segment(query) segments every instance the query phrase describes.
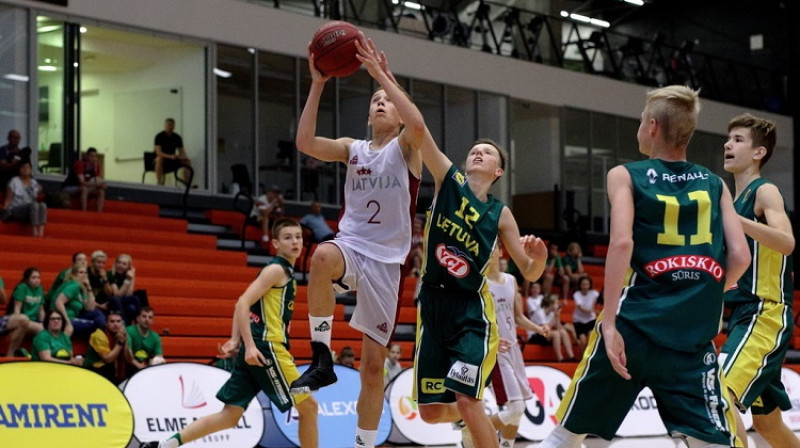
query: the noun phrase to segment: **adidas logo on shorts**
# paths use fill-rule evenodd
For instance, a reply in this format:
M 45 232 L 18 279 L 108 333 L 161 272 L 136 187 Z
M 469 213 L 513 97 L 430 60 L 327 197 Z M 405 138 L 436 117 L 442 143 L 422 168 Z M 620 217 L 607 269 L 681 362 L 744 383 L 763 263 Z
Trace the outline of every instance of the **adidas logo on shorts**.
M 314 331 L 319 332 L 324 332 L 332 330 L 330 324 L 326 321 L 322 322 L 319 326 L 314 328 Z
M 388 332 L 388 323 L 384 322 L 384 323 L 379 324 L 376 328 L 380 331 L 385 334 Z

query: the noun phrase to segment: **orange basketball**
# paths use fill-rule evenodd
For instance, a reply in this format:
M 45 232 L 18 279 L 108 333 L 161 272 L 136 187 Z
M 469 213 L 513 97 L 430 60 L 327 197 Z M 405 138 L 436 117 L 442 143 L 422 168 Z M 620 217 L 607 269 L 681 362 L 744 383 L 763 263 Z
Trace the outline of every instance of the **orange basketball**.
M 361 62 L 356 58 L 357 51 L 355 43 L 359 36 L 359 31 L 355 26 L 343 21 L 332 21 L 324 25 L 315 33 L 311 43 L 310 52 L 314 53 L 316 66 L 323 74 L 335 77 L 345 77 L 355 72 L 361 66 Z

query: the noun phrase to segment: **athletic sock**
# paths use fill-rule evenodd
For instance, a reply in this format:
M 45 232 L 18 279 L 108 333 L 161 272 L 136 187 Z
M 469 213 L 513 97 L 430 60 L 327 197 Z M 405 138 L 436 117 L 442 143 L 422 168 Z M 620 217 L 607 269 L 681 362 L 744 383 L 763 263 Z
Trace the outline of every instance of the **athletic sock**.
M 311 340 L 317 342 L 321 342 L 330 348 L 331 338 L 331 332 L 333 316 L 323 317 L 317 317 L 309 315 L 309 321 L 311 329 Z
M 515 441 L 514 439 L 510 439 L 504 438 L 501 435 L 499 446 L 502 448 L 513 448 Z
M 179 433 L 175 433 L 175 434 L 166 440 L 162 442 L 159 446 L 159 448 L 176 448 L 182 445 L 181 437 Z
M 357 428 L 355 443 L 354 448 L 374 448 L 377 434 L 377 430 L 364 430 L 360 428 Z

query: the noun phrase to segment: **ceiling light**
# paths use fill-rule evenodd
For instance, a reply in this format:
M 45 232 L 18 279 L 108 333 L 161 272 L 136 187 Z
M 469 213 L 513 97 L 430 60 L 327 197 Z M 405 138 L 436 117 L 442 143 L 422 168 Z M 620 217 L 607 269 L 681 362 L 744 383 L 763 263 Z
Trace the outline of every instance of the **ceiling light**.
M 82 34 L 87 32 L 89 30 L 86 27 L 82 26 L 79 29 L 80 33 L 82 33 Z
M 39 33 L 46 33 L 54 31 L 60 29 L 60 25 L 49 25 L 47 26 L 43 26 L 38 28 L 37 31 Z
M 598 27 L 607 28 L 611 27 L 608 21 L 593 18 L 588 16 L 572 13 L 567 12 L 562 10 L 559 14 L 563 17 L 567 17 L 573 20 L 578 22 L 590 24 Z
M 215 67 L 213 70 L 213 73 L 218 76 L 222 78 L 230 78 L 232 75 L 232 73 Z
M 28 82 L 30 78 L 26 75 L 22 75 L 11 73 L 3 75 L 3 78 L 14 81 L 27 82 Z
M 644 1 L 642 0 L 622 0 L 625 2 L 638 6 L 642 6 L 644 5 Z
M 422 10 L 423 8 L 421 4 L 415 2 L 407 1 L 403 1 L 402 4 L 406 7 L 410 9 L 418 10 Z M 397 4 L 402 3 L 398 0 L 392 0 L 393 5 L 399 5 Z
M 40 65 L 39 67 L 38 65 L 38 70 L 41 71 L 49 72 L 53 72 L 57 71 L 57 68 L 55 66 L 49 65 Z

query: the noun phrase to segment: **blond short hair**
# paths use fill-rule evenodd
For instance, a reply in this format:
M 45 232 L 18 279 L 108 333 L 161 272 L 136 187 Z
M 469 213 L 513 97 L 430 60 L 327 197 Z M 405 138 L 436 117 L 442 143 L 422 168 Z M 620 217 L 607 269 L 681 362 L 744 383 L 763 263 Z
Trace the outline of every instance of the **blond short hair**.
M 700 109 L 699 92 L 688 87 L 680 85 L 671 85 L 648 92 L 644 112 L 645 117 L 655 119 L 663 130 L 664 140 L 668 143 L 675 146 L 687 146 L 695 130 Z

